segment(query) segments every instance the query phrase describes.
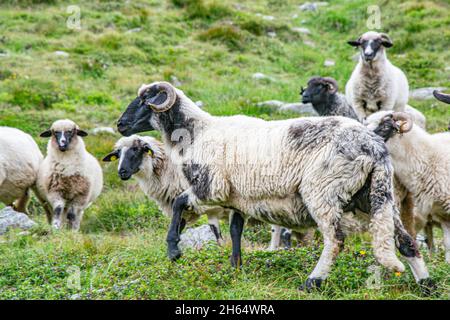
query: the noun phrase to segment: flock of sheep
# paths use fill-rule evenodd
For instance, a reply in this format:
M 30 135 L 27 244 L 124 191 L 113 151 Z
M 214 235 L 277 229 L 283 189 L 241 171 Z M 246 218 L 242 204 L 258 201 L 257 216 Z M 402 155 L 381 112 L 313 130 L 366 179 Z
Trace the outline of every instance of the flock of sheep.
M 319 261 L 302 288 L 309 290 L 318 287 L 327 277 L 347 235 L 357 232 L 371 233 L 374 255 L 380 264 L 398 273 L 406 269 L 396 254 L 396 247 L 408 263 L 417 282 L 428 293 L 434 286 L 414 239 L 417 232 L 426 229 L 431 250 L 433 224 L 441 225 L 443 231 L 446 261 L 450 264 L 450 133 L 429 134 L 425 131 L 426 119 L 419 111 L 407 105 L 409 88 L 406 76 L 387 59 L 385 49 L 393 45 L 387 34 L 368 32 L 349 44 L 360 49 L 359 61 L 346 86 L 345 96 L 339 93 L 336 80 L 325 77 L 313 77 L 301 92 L 304 103 L 311 103 L 321 117 L 308 117 L 277 121 L 267 121 L 245 116 L 216 117 L 202 110 L 180 90 L 165 81 L 142 86 L 118 122 L 118 130 L 123 136 L 103 161 L 118 161 L 118 174 L 123 181 L 135 176 L 145 194 L 156 201 L 164 213 L 171 218 L 167 239 L 169 259 L 175 260 L 181 256 L 178 244 L 183 228 L 205 214 L 218 242 L 223 241 L 219 226 L 219 219 L 229 218 L 232 244 L 231 264 L 241 266 L 241 237 L 246 217 L 272 224 L 271 250 L 279 245 L 282 226 L 301 234 L 318 227 L 323 236 L 324 246 Z M 0 201 L 25 213 L 31 188 L 44 207 L 49 223 L 59 229 L 65 224 L 78 231 L 85 210 L 101 193 L 103 182 L 102 170 L 98 162 L 86 149 L 82 138 L 88 134 L 70 120 L 58 120 L 40 136 L 49 139 L 45 160 L 33 139 L 23 132 L 13 128 L 0 127 Z M 163 142 L 136 133 L 160 130 Z M 435 91 L 436 99 L 450 104 L 450 96 Z

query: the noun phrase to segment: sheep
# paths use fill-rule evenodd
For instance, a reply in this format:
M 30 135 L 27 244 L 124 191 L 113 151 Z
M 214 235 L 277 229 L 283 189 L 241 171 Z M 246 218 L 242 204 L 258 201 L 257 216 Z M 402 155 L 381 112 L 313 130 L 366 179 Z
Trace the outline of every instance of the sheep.
M 360 54 L 359 61 L 345 87 L 347 101 L 353 106 L 358 116 L 361 120 L 373 113 L 382 110 L 404 111 L 406 105 L 408 101 L 409 87 L 407 79 L 404 73 L 390 62 L 386 55 L 385 48 L 389 48 L 394 45 L 387 34 L 370 31 L 360 36 L 357 40 L 352 41 L 348 41 L 348 44 L 360 48 Z
M 147 196 L 156 201 L 164 214 L 169 217 L 171 216 L 173 202 L 178 195 L 188 187 L 188 183 L 175 165 L 170 161 L 165 152 L 162 143 L 153 137 L 133 135 L 129 137 L 124 137 L 117 141 L 114 150 L 103 158 L 104 163 L 119 160 L 118 169 L 118 173 L 121 179 L 125 181 L 130 179 L 134 175 L 138 182 L 141 189 Z M 207 214 L 209 226 L 214 234 L 219 245 L 223 245 L 223 239 L 220 230 L 219 220 L 228 217 L 231 210 L 224 209 L 221 207 L 203 207 L 196 208 L 195 212 L 186 212 L 183 217 L 187 223 L 193 223 L 203 214 Z
M 118 121 L 118 131 L 126 136 L 139 132 L 157 130 L 161 132 L 166 151 L 181 168 L 190 186 L 174 200 L 172 219 L 167 238 L 169 259 L 176 260 L 182 255 L 178 247 L 180 226 L 183 212 L 201 205 L 218 205 L 233 210 L 230 228 L 232 243 L 232 266 L 241 266 L 241 238 L 245 214 L 267 223 L 281 225 L 299 231 L 318 225 L 324 239 L 324 247 L 317 265 L 306 281 L 303 288 L 310 290 L 317 287 L 327 278 L 334 260 L 342 247 L 345 236 L 340 217 L 351 208 L 370 214 L 370 229 L 375 256 L 382 265 L 392 270 L 404 271 L 404 266 L 395 254 L 395 244 L 411 266 L 416 281 L 426 286 L 432 285 L 427 269 L 413 240 L 404 229 L 393 200 L 392 187 L 392 167 L 386 147 L 382 139 L 356 121 L 342 117 L 316 117 L 274 121 L 254 121 L 244 116 L 215 117 L 197 107 L 182 91 L 163 81 L 141 86 L 137 95 Z
M 386 111 L 373 114 L 366 119 L 368 128 L 377 132 L 385 137 L 387 147 L 391 155 L 393 165 L 397 176 L 401 183 L 415 196 L 415 212 L 416 230 L 420 231 L 430 220 L 441 225 L 444 236 L 444 244 L 446 252 L 446 261 L 450 264 L 450 142 L 450 135 L 446 133 L 429 134 L 418 126 L 414 126 L 411 118 L 407 113 Z
M 359 120 L 353 108 L 342 95 L 338 93 L 338 85 L 335 79 L 327 77 L 313 77 L 308 81 L 308 85 L 306 89 L 301 89 L 302 103 L 312 103 L 316 111 L 322 116 L 329 116 L 338 115 L 348 117 L 357 120 Z M 400 207 L 402 220 L 407 230 L 411 235 L 415 235 L 413 212 L 413 200 L 411 196 L 404 187 L 399 183 L 398 179 L 394 179 L 394 191 L 397 207 Z M 425 118 L 422 113 L 407 105 L 405 111 L 414 117 L 416 123 L 423 128 L 425 127 Z
M 36 143 L 31 136 L 20 130 L 8 127 L 0 127 L 0 201 L 6 205 L 11 206 L 17 211 L 26 213 L 30 194 L 29 189 L 35 189 L 35 185 L 38 173 L 39 167 L 43 159 L 43 156 Z
M 102 170 L 98 162 L 86 149 L 82 137 L 87 136 L 87 132 L 79 128 L 77 124 L 70 120 L 57 120 L 52 124 L 50 129 L 41 133 L 39 137 L 50 138 L 47 145 L 47 155 L 43 161 L 39 169 L 37 183 L 38 190 L 46 202 L 51 207 L 52 213 L 49 221 L 56 229 L 60 229 L 66 221 L 70 229 L 78 232 L 85 209 L 92 204 L 102 191 L 103 183 L 103 175 Z
M 313 77 L 308 82 L 306 90 L 301 88 L 302 103 L 310 103 L 320 116 L 342 116 L 358 120 L 359 119 L 355 112 L 354 108 L 348 103 L 344 95 L 338 93 L 338 85 L 336 80 L 329 77 Z

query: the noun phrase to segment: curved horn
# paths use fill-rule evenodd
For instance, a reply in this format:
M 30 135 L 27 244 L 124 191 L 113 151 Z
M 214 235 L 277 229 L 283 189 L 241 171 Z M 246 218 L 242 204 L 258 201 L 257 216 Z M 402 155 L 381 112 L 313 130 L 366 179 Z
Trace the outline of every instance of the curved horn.
M 438 100 L 448 104 L 450 104 L 450 94 L 446 94 L 439 92 L 436 90 L 434 90 L 433 93 L 434 97 Z
M 175 89 L 170 83 L 166 82 L 159 82 L 150 87 L 149 90 L 150 92 L 157 93 L 150 97 L 146 98 L 144 92 L 144 100 L 146 105 L 150 107 L 156 112 L 164 112 L 170 109 L 175 103 L 177 97 Z
M 394 121 L 399 122 L 399 131 L 400 133 L 404 133 L 408 132 L 412 129 L 413 125 L 413 119 L 411 115 L 407 113 L 403 112 L 394 112 L 392 115 Z
M 338 85 L 337 81 L 333 78 L 329 77 L 324 77 L 323 80 L 327 82 L 330 86 L 330 93 L 336 93 L 338 90 Z

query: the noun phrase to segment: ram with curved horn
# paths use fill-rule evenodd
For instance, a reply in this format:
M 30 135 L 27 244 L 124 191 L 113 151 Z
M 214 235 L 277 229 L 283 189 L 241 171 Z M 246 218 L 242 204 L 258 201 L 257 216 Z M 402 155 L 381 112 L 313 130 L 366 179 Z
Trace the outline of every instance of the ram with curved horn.
M 215 117 L 202 110 L 179 89 L 173 88 L 177 96 L 172 106 L 164 112 L 156 112 L 144 103 L 149 99 L 158 100 L 160 83 L 153 83 L 140 88 L 138 97 L 132 102 L 119 121 L 119 131 L 125 135 L 151 130 L 160 130 L 166 152 L 178 163 L 190 186 L 174 200 L 172 219 L 167 238 L 169 257 L 174 261 L 182 255 L 178 247 L 183 213 L 201 205 L 219 205 L 233 210 L 230 228 L 232 243 L 232 264 L 238 267 L 241 263 L 241 239 L 245 215 L 267 223 L 281 225 L 300 232 L 306 227 L 317 225 L 324 237 L 324 248 L 315 268 L 306 281 L 304 288 L 311 289 L 319 286 L 327 277 L 337 256 L 343 245 L 345 237 L 343 213 L 350 207 L 365 212 L 371 223 L 366 222 L 372 236 L 374 255 L 382 265 L 392 270 L 404 271 L 404 266 L 395 254 L 396 245 L 413 270 L 416 281 L 429 287 L 430 281 L 428 271 L 413 240 L 404 229 L 394 202 L 392 186 L 393 171 L 385 144 L 382 139 L 356 121 L 342 117 L 316 117 L 274 121 L 267 121 L 243 116 Z M 148 120 L 145 126 L 139 122 L 141 117 Z
M 414 125 L 410 115 L 400 112 L 379 112 L 367 117 L 367 126 L 372 130 L 383 135 L 392 160 L 396 176 L 413 196 L 415 200 L 415 227 L 417 232 L 421 231 L 429 221 L 441 226 L 443 231 L 446 261 L 450 264 L 450 187 L 450 141 L 450 135 L 446 132 L 434 134 L 430 134 L 418 126 Z

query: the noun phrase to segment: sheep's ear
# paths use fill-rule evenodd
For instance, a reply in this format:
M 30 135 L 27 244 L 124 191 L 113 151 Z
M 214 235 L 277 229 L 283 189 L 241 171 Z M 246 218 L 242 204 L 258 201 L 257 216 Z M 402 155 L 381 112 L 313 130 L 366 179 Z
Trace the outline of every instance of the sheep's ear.
M 351 40 L 347 42 L 348 44 L 352 46 L 357 47 L 361 45 L 361 39 L 359 38 L 356 40 Z
M 114 150 L 114 151 L 105 156 L 102 160 L 104 162 L 109 162 L 117 160 L 119 157 L 119 152 L 118 150 Z
M 77 135 L 83 137 L 89 136 L 87 135 L 89 134 L 85 131 L 80 129 L 77 129 Z
M 52 133 L 52 131 L 51 130 L 47 130 L 45 131 L 41 133 L 40 132 L 40 137 L 46 138 L 51 137 Z
M 392 41 L 388 35 L 383 33 L 384 34 L 381 34 L 382 45 L 387 48 L 389 48 L 393 46 L 393 42 Z
M 154 151 L 150 146 L 149 144 L 145 144 L 143 147 L 145 152 L 146 153 L 152 157 L 153 159 L 154 157 Z

